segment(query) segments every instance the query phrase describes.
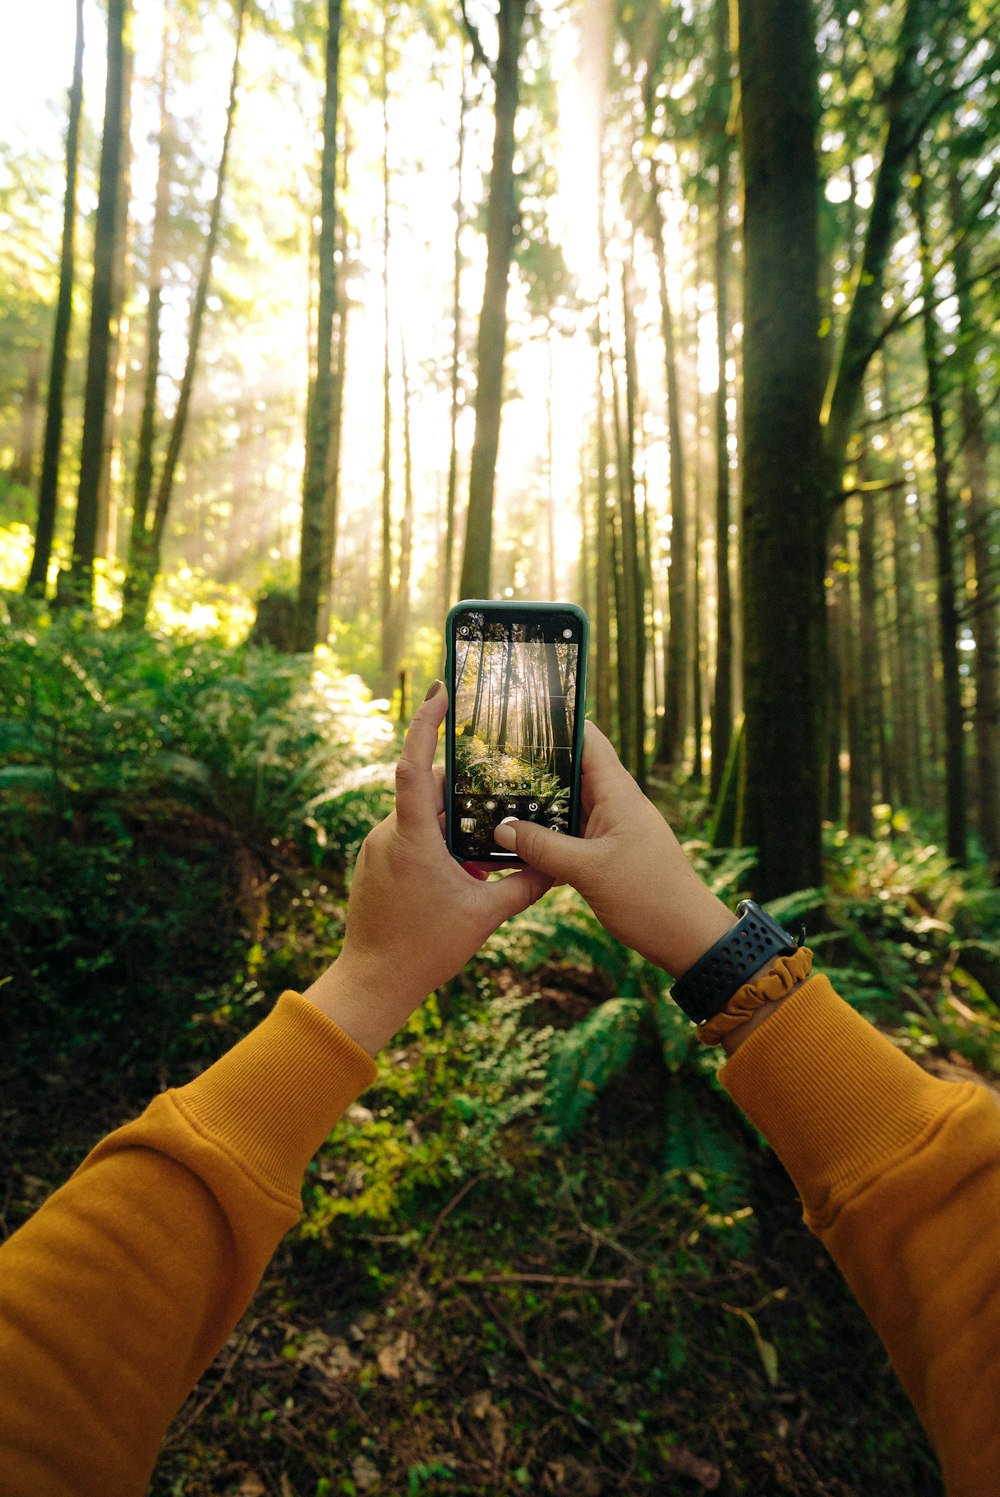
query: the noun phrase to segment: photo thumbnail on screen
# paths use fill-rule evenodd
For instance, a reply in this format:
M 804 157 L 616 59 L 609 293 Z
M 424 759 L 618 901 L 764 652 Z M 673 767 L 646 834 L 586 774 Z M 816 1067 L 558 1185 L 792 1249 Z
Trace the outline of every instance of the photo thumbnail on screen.
M 579 631 L 571 627 L 565 618 L 498 620 L 472 615 L 459 626 L 455 656 L 455 791 L 459 794 L 531 797 L 548 807 L 568 802 L 573 776 L 573 749 L 580 647 Z

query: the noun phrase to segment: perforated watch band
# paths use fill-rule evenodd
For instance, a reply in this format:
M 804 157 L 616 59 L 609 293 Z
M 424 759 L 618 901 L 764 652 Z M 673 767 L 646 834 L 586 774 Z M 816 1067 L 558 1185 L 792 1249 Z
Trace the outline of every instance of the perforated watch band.
M 723 1010 L 729 1000 L 772 956 L 794 952 L 802 944 L 804 933 L 797 938 L 781 926 L 766 911 L 753 901 L 742 901 L 737 908 L 738 923 L 717 942 L 673 985 L 670 996 L 695 1023 L 701 1023 Z

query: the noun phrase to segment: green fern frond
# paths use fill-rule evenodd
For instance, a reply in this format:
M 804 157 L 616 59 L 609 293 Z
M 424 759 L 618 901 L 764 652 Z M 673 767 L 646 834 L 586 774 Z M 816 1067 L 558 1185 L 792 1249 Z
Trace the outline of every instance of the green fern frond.
M 599 1093 L 624 1070 L 633 1053 L 649 1014 L 648 1004 L 643 999 L 618 997 L 605 1002 L 582 1022 L 564 1035 L 553 1052 L 546 1086 L 545 1113 L 561 1139 L 567 1139 L 577 1131 L 588 1109 Z

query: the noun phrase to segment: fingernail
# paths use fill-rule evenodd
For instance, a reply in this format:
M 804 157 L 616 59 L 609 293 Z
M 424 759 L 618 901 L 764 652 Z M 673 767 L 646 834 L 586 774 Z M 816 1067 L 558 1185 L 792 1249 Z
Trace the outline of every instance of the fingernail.
M 434 698 L 443 687 L 444 683 L 439 679 L 435 679 L 431 684 L 426 693 L 424 700 L 425 702 Z
M 507 850 L 516 850 L 516 822 L 509 820 L 498 825 L 494 830 L 494 840 Z

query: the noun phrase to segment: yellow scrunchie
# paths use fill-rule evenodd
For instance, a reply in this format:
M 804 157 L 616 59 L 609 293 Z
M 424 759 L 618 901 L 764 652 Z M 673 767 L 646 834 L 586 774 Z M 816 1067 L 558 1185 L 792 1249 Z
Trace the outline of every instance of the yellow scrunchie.
M 728 1033 L 746 1022 L 755 1010 L 765 1003 L 782 998 L 795 986 L 809 976 L 812 968 L 813 952 L 804 945 L 791 954 L 779 957 L 771 970 L 755 982 L 744 984 L 730 999 L 724 1010 L 699 1025 L 696 1031 L 699 1041 L 707 1045 L 717 1044 Z

